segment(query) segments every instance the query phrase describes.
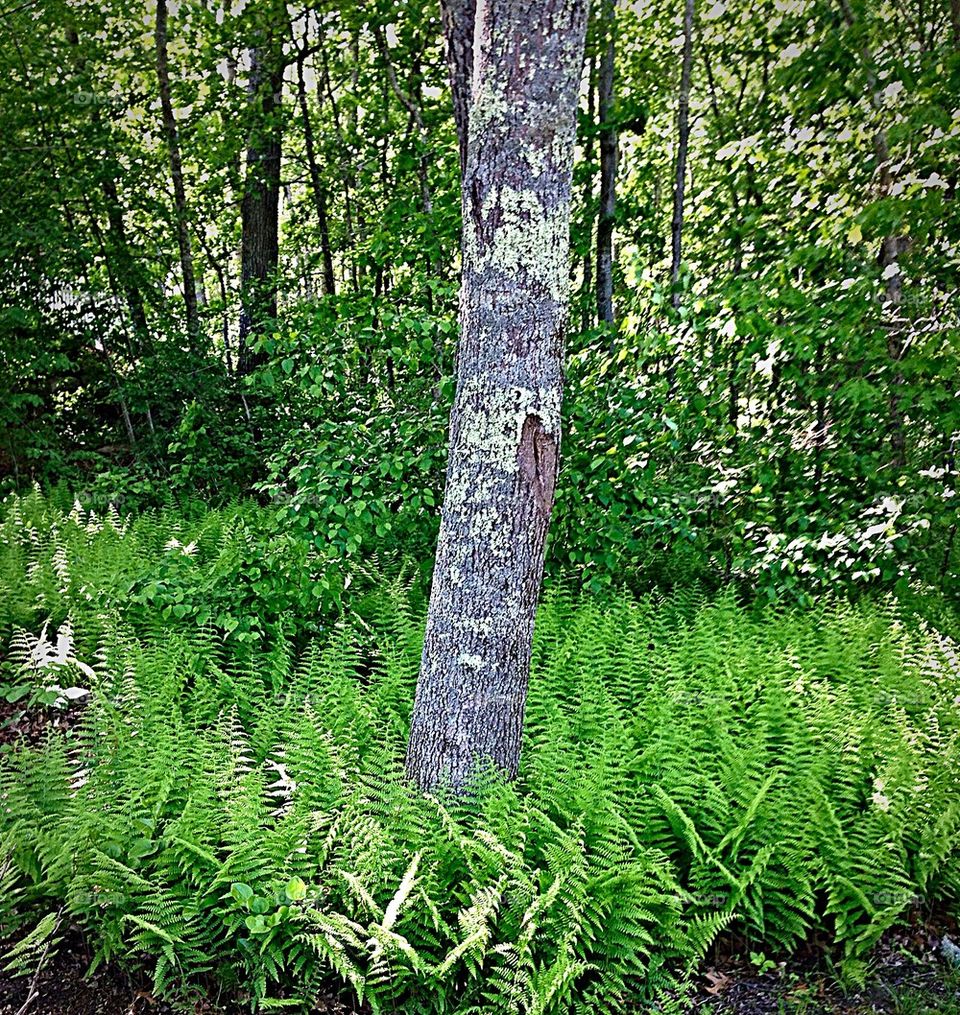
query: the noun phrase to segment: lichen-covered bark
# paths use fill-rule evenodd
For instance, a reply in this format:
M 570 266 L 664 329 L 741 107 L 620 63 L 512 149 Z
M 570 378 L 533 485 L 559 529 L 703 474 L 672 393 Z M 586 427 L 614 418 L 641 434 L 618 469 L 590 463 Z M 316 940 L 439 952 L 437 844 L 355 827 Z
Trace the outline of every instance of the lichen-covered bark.
M 462 790 L 480 765 L 491 763 L 512 777 L 518 767 L 534 619 L 542 576 L 545 544 L 558 464 L 562 386 L 562 348 L 567 309 L 570 199 L 576 105 L 588 0 L 546 0 L 538 3 L 479 0 L 477 11 L 468 151 L 463 184 L 463 260 L 457 390 L 451 417 L 447 481 L 428 618 L 407 758 L 408 775 L 426 790 L 443 783 Z

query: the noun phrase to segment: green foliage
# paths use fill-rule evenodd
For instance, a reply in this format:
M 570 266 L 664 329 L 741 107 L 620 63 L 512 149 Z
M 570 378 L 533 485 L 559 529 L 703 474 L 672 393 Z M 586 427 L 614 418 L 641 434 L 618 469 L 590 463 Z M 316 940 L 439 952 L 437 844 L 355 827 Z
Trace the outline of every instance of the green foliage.
M 0 637 L 9 638 L 13 626 L 38 632 L 48 617 L 54 629 L 69 617 L 79 644 L 94 648 L 106 614 L 121 616 L 140 633 L 159 633 L 166 628 L 207 626 L 233 641 L 256 642 L 288 635 L 299 638 L 318 631 L 323 621 L 333 615 L 344 586 L 357 574 L 357 588 L 365 587 L 363 576 L 342 564 L 337 569 L 325 555 L 274 523 L 273 513 L 249 503 L 202 513 L 183 514 L 166 507 L 123 518 L 112 501 L 97 509 L 75 502 L 72 507 L 34 493 L 7 499 L 0 527 L 0 594 L 8 604 L 0 618 Z
M 17 941 L 3 956 L 3 970 L 15 976 L 23 976 L 34 973 L 43 966 L 48 957 L 55 949 L 62 939 L 58 934 L 61 922 L 60 913 L 50 913 L 45 916 L 26 934 Z
M 352 597 L 350 611 L 296 652 L 281 618 L 271 639 L 243 638 L 190 615 L 149 622 L 156 605 L 120 602 L 138 556 L 170 587 L 185 585 L 179 567 L 198 568 L 194 586 L 211 596 L 225 537 L 239 523 L 236 511 L 180 520 L 172 513 L 92 523 L 85 513 L 71 518 L 35 495 L 8 503 L 0 544 L 2 630 L 39 630 L 46 613 L 70 614 L 75 631 L 69 655 L 92 691 L 78 728 L 6 754 L 0 769 L 0 849 L 4 855 L 0 925 L 38 928 L 39 943 L 53 911 L 83 928 L 97 960 L 146 961 L 159 993 L 179 997 L 217 982 L 254 1010 L 305 1010 L 331 988 L 351 993 L 376 1011 L 485 1012 L 608 1012 L 654 996 L 733 927 L 763 962 L 820 933 L 832 937 L 847 975 L 855 978 L 877 937 L 921 901 L 957 906 L 960 895 L 960 659 L 956 642 L 892 599 L 853 605 L 827 598 L 811 611 L 745 610 L 727 596 L 614 597 L 604 604 L 550 593 L 538 618 L 521 775 L 513 786 L 488 778 L 465 800 L 423 797 L 402 780 L 402 763 L 422 635 L 422 597 L 408 582 L 380 579 Z M 165 545 L 196 540 L 196 557 Z
M 272 500 L 287 530 L 318 550 L 323 604 L 342 600 L 344 566 L 379 552 L 416 559 L 426 574 L 436 533 L 455 360 L 459 184 L 457 149 L 438 14 L 411 3 L 345 2 L 290 26 L 279 3 L 220 14 L 199 4 L 171 9 L 166 29 L 201 334 L 186 335 L 177 233 L 151 30 L 119 5 L 44 0 L 10 12 L 0 44 L 0 120 L 9 143 L 0 156 L 0 183 L 12 202 L 0 225 L 0 377 L 0 490 L 67 482 L 94 503 L 160 508 L 198 498 L 221 505 L 255 494 Z M 733 0 L 696 11 L 690 103 L 692 122 L 679 285 L 671 288 L 672 195 L 677 148 L 677 93 L 679 6 L 653 1 L 616 7 L 614 97 L 606 118 L 619 132 L 614 259 L 615 327 L 596 328 L 594 259 L 599 167 L 598 64 L 608 36 L 597 4 L 589 28 L 574 189 L 565 433 L 548 569 L 590 589 L 732 583 L 766 600 L 803 601 L 826 590 L 878 591 L 917 582 L 954 596 L 960 586 L 956 515 L 958 402 L 956 396 L 960 223 L 951 168 L 960 156 L 960 69 L 952 7 L 920 0 L 806 4 Z M 276 317 L 255 339 L 260 366 L 247 376 L 237 368 L 245 152 L 259 124 L 244 53 L 260 30 L 282 37 L 288 69 L 278 116 L 283 156 Z M 895 264 L 878 263 L 889 239 L 901 249 Z
M 273 398 L 290 408 L 283 438 L 266 462 L 266 476 L 256 487 L 276 508 L 277 523 L 329 556 L 334 571 L 346 560 L 365 559 L 371 552 L 398 553 L 425 562 L 431 559 L 437 533 L 445 456 L 445 437 L 452 385 L 441 369 L 453 327 L 452 317 L 381 308 L 362 299 L 344 298 L 324 303 L 302 322 L 303 328 L 267 341 L 268 360 L 256 382 L 266 384 Z M 437 286 L 434 294 L 452 303 L 450 286 Z M 386 386 L 375 379 L 384 373 L 389 377 Z

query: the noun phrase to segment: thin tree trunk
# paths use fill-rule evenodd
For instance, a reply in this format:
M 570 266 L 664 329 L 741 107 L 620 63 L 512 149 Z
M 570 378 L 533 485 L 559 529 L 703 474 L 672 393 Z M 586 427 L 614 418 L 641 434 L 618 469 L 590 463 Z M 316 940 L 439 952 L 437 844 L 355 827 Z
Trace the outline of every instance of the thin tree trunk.
M 250 52 L 249 96 L 255 112 L 248 144 L 244 192 L 241 210 L 241 309 L 239 325 L 237 368 L 240 375 L 248 374 L 265 360 L 264 354 L 252 350 L 251 342 L 277 314 L 277 274 L 279 255 L 279 207 L 282 140 L 281 107 L 284 65 L 280 33 L 274 28 L 271 39 L 262 39 Z
M 895 470 L 903 469 L 906 464 L 906 426 L 902 403 L 902 391 L 905 381 L 902 365 L 905 349 L 902 314 L 902 280 L 898 263 L 900 255 L 910 243 L 906 237 L 893 235 L 882 240 L 879 263 L 885 269 L 884 286 L 884 303 L 886 310 L 887 352 L 893 367 L 893 375 L 888 401 L 888 408 L 890 419 L 890 442 L 891 464 Z M 888 276 L 885 270 L 891 267 L 895 270 Z
M 691 83 L 694 0 L 685 0 L 684 17 L 684 40 L 678 110 L 678 143 L 675 176 L 673 211 L 671 230 L 672 240 L 671 281 L 673 307 L 679 309 L 680 302 L 679 281 L 681 264 L 685 182 L 689 137 L 689 99 Z
M 820 390 L 816 402 L 816 418 L 814 444 L 815 462 L 813 486 L 813 493 L 817 498 L 822 494 L 824 462 L 824 450 L 826 438 L 826 399 L 824 391 L 824 378 L 825 340 L 821 339 L 817 343 L 813 365 L 816 383 Z
M 196 287 L 189 229 L 189 222 L 178 130 L 171 97 L 167 39 L 168 12 L 166 0 L 156 0 L 155 48 L 163 126 L 167 144 L 169 162 L 174 194 L 177 238 L 184 296 L 187 333 L 192 346 L 196 348 L 199 341 L 200 328 Z
M 442 19 L 451 86 L 455 122 L 458 135 L 461 175 L 466 173 L 469 112 L 472 90 L 473 59 L 476 0 L 441 0 Z
M 599 133 L 600 161 L 600 201 L 597 225 L 596 280 L 597 314 L 599 322 L 613 325 L 614 321 L 613 292 L 613 236 L 616 208 L 616 187 L 618 152 L 618 132 L 613 117 L 615 62 L 615 0 L 604 0 L 603 14 L 604 36 L 600 66 L 598 95 L 600 128 Z
M 142 354 L 148 336 L 148 329 L 144 299 L 138 283 L 135 279 L 135 269 L 127 235 L 123 211 L 115 181 L 111 176 L 104 176 L 101 181 L 101 190 L 105 200 L 110 236 L 110 245 L 114 248 L 115 256 L 122 271 L 122 289 L 137 341 L 137 351 Z
M 374 27 L 374 34 L 390 88 L 409 114 L 417 130 L 418 168 L 418 179 L 421 191 L 421 207 L 425 216 L 432 216 L 432 198 L 429 185 L 428 170 L 428 138 L 420 107 L 412 90 L 409 94 L 401 87 L 391 60 L 388 47 L 380 27 Z
M 327 206 L 327 194 L 322 178 L 316 154 L 316 149 L 305 84 L 304 66 L 308 51 L 306 38 L 303 39 L 303 47 L 298 50 L 297 59 L 297 72 L 298 100 L 302 118 L 305 148 L 320 236 L 321 253 L 323 265 L 323 291 L 325 295 L 335 295 L 336 287 Z
M 141 354 L 149 337 L 144 299 L 137 280 L 135 267 L 126 232 L 123 209 L 115 179 L 110 170 L 117 167 L 111 152 L 105 149 L 103 153 L 103 171 L 99 178 L 100 188 L 105 203 L 109 229 L 111 256 L 104 255 L 109 271 L 115 271 L 110 262 L 115 262 L 121 268 L 121 280 L 120 284 L 130 317 L 133 331 L 137 339 L 137 350 Z M 79 51 L 80 40 L 78 32 L 73 26 L 67 28 L 67 40 L 72 48 Z M 93 123 L 99 128 L 103 127 L 99 108 L 95 103 L 92 108 Z M 86 59 L 82 57 L 76 61 L 76 70 L 79 75 L 85 73 Z M 63 140 L 64 149 L 69 155 L 70 146 Z
M 349 153 L 350 143 L 342 127 L 339 107 L 332 83 L 326 50 L 321 48 L 320 52 L 323 83 L 330 103 L 331 115 L 341 150 L 344 154 L 341 169 L 343 186 L 345 247 L 350 256 L 350 278 L 354 294 L 359 291 L 359 281 L 354 240 L 354 224 L 352 190 L 353 176 L 352 165 Z
M 101 343 L 100 350 L 94 348 L 105 363 L 114 383 L 130 450 L 136 457 L 138 450 L 138 445 L 135 431 L 120 376 L 105 344 Z M 103 337 L 109 330 L 109 326 L 100 313 L 98 305 L 92 295 L 94 291 L 88 273 L 84 269 L 83 276 L 89 296 L 89 307 L 98 331 Z
M 740 399 L 739 370 L 739 357 L 742 340 L 735 335 L 731 340 L 728 373 L 729 402 L 728 411 L 728 422 L 731 429 L 731 443 L 734 453 L 738 449 L 739 443 Z
M 217 280 L 221 301 L 221 329 L 227 373 L 232 376 L 234 369 L 230 341 L 229 301 L 227 280 L 222 266 L 210 248 L 204 237 L 201 229 L 195 228 L 198 241 Z
M 584 142 L 584 160 L 585 164 L 583 201 L 584 231 L 588 233 L 583 260 L 583 274 L 581 298 L 581 330 L 586 332 L 593 323 L 593 252 L 592 248 L 593 192 L 594 181 L 593 164 L 593 126 L 596 121 L 596 76 L 595 61 L 592 54 L 586 64 L 587 72 L 587 116 L 590 129 Z
M 122 212 L 116 187 L 112 177 L 103 177 L 100 190 L 108 201 L 108 220 L 111 230 L 118 234 L 115 238 L 124 256 L 126 262 L 130 262 Z M 115 277 L 113 263 L 95 212 L 86 193 L 81 190 L 81 200 L 106 271 L 111 291 L 115 300 L 120 303 L 120 288 Z M 137 442 L 132 420 L 119 378 L 104 341 L 101 348 L 114 380 L 130 447 L 136 454 Z M 142 296 L 135 284 L 125 292 L 133 326 L 139 329 L 139 341 L 145 340 L 147 331 L 146 318 Z M 88 272 L 84 267 L 83 276 L 91 302 L 91 311 L 97 323 L 100 337 L 105 339 L 110 330 L 108 324 L 100 318 L 92 295 L 94 290 Z M 52 182 L 61 202 L 65 219 L 70 229 L 76 230 L 68 201 L 54 175 Z M 54 128 L 61 148 L 66 156 L 67 164 L 79 172 L 72 154 L 72 149 L 58 128 Z M 75 49 L 79 49 L 79 35 L 73 26 L 67 28 L 67 42 Z M 30 76 L 19 42 L 15 39 L 18 60 L 27 80 Z M 133 343 L 127 330 L 122 328 L 132 363 L 136 358 Z M 41 123 L 45 122 L 31 91 L 31 102 Z M 76 62 L 77 73 L 83 73 L 86 63 L 83 58 Z M 43 129 L 44 140 L 52 147 L 52 137 Z M 153 432 L 152 416 L 147 402 L 147 417 Z M 95 122 L 100 125 L 99 113 L 94 110 Z M 138 349 L 142 354 L 142 346 L 138 343 Z M 125 273 L 130 272 L 127 264 Z
M 558 462 L 563 343 L 568 304 L 569 225 L 576 108 L 588 6 L 587 0 L 543 0 L 539 4 L 486 0 L 477 23 L 467 164 L 463 185 L 463 257 L 457 390 L 451 416 L 447 481 L 426 631 L 407 756 L 407 775 L 425 790 L 443 783 L 462 791 L 481 766 L 491 765 L 512 778 L 518 769 L 533 629 Z

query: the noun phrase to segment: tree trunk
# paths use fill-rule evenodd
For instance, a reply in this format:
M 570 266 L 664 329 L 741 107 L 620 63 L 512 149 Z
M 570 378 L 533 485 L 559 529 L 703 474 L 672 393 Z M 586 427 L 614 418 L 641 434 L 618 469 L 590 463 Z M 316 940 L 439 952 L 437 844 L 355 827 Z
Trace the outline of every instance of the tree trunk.
M 101 188 L 106 206 L 109 228 L 110 244 L 113 249 L 115 263 L 120 266 L 122 287 L 136 340 L 136 355 L 143 355 L 149 336 L 144 298 L 137 279 L 138 272 L 127 235 L 122 205 L 115 179 L 108 174 L 101 179 Z
M 167 27 L 168 21 L 167 0 L 157 0 L 155 31 L 156 58 L 163 127 L 167 145 L 169 162 L 174 194 L 177 237 L 184 295 L 187 332 L 192 346 L 196 349 L 200 331 L 197 296 L 189 230 L 189 223 L 178 131 L 171 96 L 167 40 Z
M 901 393 L 905 380 L 901 364 L 904 356 L 902 301 L 902 278 L 899 265 L 900 255 L 909 248 L 910 240 L 904 235 L 892 234 L 882 239 L 878 256 L 878 264 L 883 270 L 883 304 L 886 331 L 887 351 L 893 370 L 888 400 L 890 423 L 889 441 L 892 467 L 899 472 L 906 465 L 906 430 Z M 874 136 L 874 147 L 878 164 L 878 193 L 882 197 L 889 195 L 894 184 L 887 133 L 881 128 Z
M 563 332 L 567 318 L 569 230 L 575 115 L 588 6 L 587 0 L 544 0 L 540 3 L 486 0 L 477 21 L 467 164 L 463 185 L 463 257 L 457 390 L 451 416 L 447 480 L 422 660 L 407 755 L 407 775 L 425 790 L 444 784 L 462 791 L 481 767 L 491 765 L 512 778 L 518 769 L 534 619 L 543 571 L 546 535 L 553 498 L 559 451 Z
M 616 185 L 618 154 L 618 132 L 613 117 L 615 60 L 615 0 L 604 0 L 603 18 L 604 28 L 604 41 L 599 74 L 599 113 L 600 125 L 599 136 L 600 158 L 600 202 L 597 226 L 596 286 L 598 321 L 612 325 L 614 321 L 613 294 L 613 236 L 616 205 Z
M 138 280 L 138 272 L 127 237 L 123 210 L 115 178 L 121 175 L 119 167 L 105 140 L 102 156 L 100 187 L 104 200 L 109 228 L 109 251 L 104 247 L 104 262 L 108 272 L 116 272 L 116 268 L 111 268 L 111 262 L 120 268 L 120 283 L 131 320 L 132 328 L 137 340 L 137 353 L 142 354 L 149 336 L 144 299 Z M 67 29 L 67 39 L 70 46 L 79 53 L 80 42 L 79 33 L 70 25 Z M 109 136 L 109 129 L 103 126 L 99 108 L 95 103 L 92 108 L 92 119 L 95 125 Z M 79 76 L 85 73 L 87 59 L 80 57 L 76 62 L 76 70 Z M 62 139 L 65 151 L 69 154 L 70 146 Z M 90 220 L 95 224 L 95 216 Z M 89 204 L 84 196 L 84 203 Z
M 281 107 L 284 64 L 280 32 L 274 30 L 271 38 L 250 49 L 249 97 L 255 111 L 248 142 L 244 191 L 241 209 L 241 306 L 237 362 L 238 374 L 246 375 L 263 362 L 265 357 L 251 348 L 251 341 L 277 313 L 276 277 L 279 254 L 279 202 L 282 136 Z
M 326 49 L 321 46 L 320 53 L 323 85 L 329 101 L 332 119 L 342 155 L 339 165 L 343 185 L 344 221 L 344 248 L 349 254 L 350 261 L 349 270 L 352 289 L 354 293 L 359 292 L 359 279 L 356 252 L 352 194 L 353 182 L 353 138 L 347 136 L 343 128 L 336 93 L 333 86 Z
M 412 89 L 408 92 L 401 87 L 391 60 L 389 50 L 383 33 L 379 27 L 374 27 L 374 35 L 390 89 L 408 112 L 417 131 L 418 169 L 418 177 L 421 193 L 421 208 L 426 217 L 432 216 L 432 197 L 429 185 L 428 158 L 429 141 L 420 106 Z
M 584 62 L 587 76 L 587 116 L 590 128 L 583 142 L 583 159 L 585 166 L 583 186 L 583 231 L 587 233 L 583 256 L 581 302 L 581 331 L 585 332 L 592 326 L 594 304 L 593 291 L 593 193 L 594 183 L 593 160 L 593 125 L 596 121 L 596 63 L 592 55 Z
M 466 173 L 469 110 L 472 90 L 473 58 L 476 0 L 441 0 L 442 19 L 451 86 L 454 114 L 458 137 L 460 157 L 461 175 Z
M 676 164 L 672 226 L 672 254 L 671 273 L 672 301 L 674 308 L 679 308 L 680 301 L 679 280 L 681 263 L 684 199 L 689 132 L 689 103 L 692 63 L 692 46 L 694 7 L 694 0 L 685 0 L 684 21 L 684 39 L 680 89 L 678 107 L 678 144 Z
M 825 457 L 824 453 L 825 447 L 827 423 L 824 373 L 825 367 L 825 340 L 821 338 L 817 343 L 813 365 L 813 371 L 816 378 L 815 382 L 819 390 L 815 405 L 816 414 L 814 444 L 815 464 L 814 468 L 813 491 L 814 496 L 819 498 L 822 492 Z
M 204 237 L 202 229 L 194 227 L 198 241 L 217 280 L 221 302 L 221 330 L 227 374 L 232 375 L 234 371 L 230 340 L 230 326 L 228 289 L 226 275 L 222 263 L 217 258 Z
M 306 36 L 297 56 L 297 76 L 298 98 L 303 126 L 304 143 L 318 223 L 323 267 L 323 295 L 335 295 L 336 286 L 327 207 L 327 193 L 321 175 L 316 153 L 316 148 L 305 83 L 304 67 L 308 51 Z

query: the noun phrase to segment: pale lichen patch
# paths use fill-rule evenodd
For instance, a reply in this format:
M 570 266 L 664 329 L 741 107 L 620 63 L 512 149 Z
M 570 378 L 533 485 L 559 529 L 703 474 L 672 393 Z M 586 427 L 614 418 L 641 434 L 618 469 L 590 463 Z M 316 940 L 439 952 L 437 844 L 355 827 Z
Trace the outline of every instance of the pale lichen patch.
M 562 205 L 544 206 L 532 187 L 520 188 L 502 186 L 494 187 L 486 194 L 478 215 L 479 223 L 464 229 L 464 262 L 481 275 L 491 270 L 518 278 L 522 275 L 528 284 L 543 288 L 552 300 L 560 303 L 566 300 L 569 288 L 569 274 L 567 268 L 569 241 L 566 209 Z M 480 224 L 496 219 L 497 225 L 483 242 L 479 236 Z

